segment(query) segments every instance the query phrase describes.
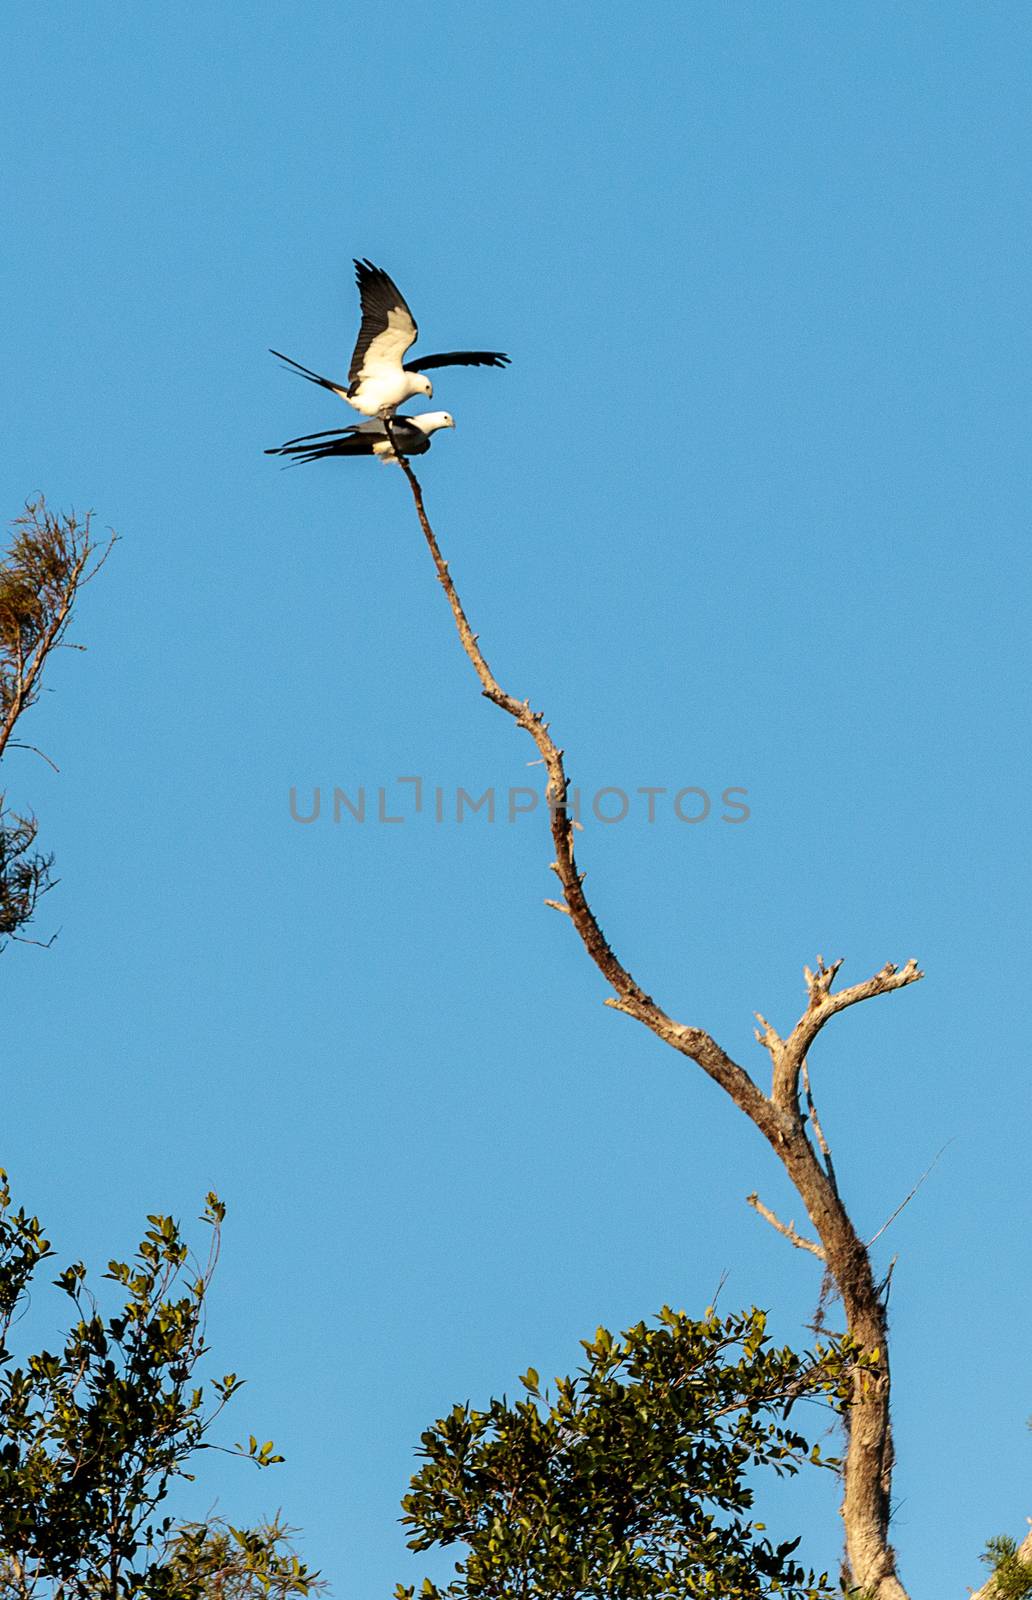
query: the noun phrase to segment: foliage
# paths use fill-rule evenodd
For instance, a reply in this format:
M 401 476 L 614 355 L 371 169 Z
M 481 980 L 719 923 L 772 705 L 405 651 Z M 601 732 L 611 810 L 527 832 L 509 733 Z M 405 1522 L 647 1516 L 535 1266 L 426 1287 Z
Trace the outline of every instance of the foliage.
M 51 872 L 53 857 L 33 850 L 37 831 L 36 819 L 19 815 L 4 807 L 4 796 L 0 792 L 0 943 L 13 936 L 32 919 L 38 899 L 53 883 Z
M 1018 1554 L 1018 1545 L 1014 1539 L 1004 1534 L 988 1540 L 982 1559 L 991 1567 L 994 1586 L 994 1600 L 1027 1600 L 1032 1594 L 1032 1564 L 1023 1561 Z
M 846 1402 L 848 1370 L 857 1357 L 842 1340 L 803 1354 L 770 1346 L 760 1310 L 720 1320 L 711 1308 L 701 1322 L 664 1307 L 655 1326 L 640 1323 L 617 1339 L 601 1327 L 592 1341 L 582 1341 L 588 1361 L 575 1378 L 557 1379 L 553 1396 L 532 1368 L 521 1378 L 526 1398 L 493 1400 L 485 1412 L 460 1404 L 422 1435 L 421 1466 L 402 1504 L 413 1550 L 464 1543 L 469 1552 L 455 1568 L 459 1578 L 443 1589 L 425 1579 L 421 1592 L 429 1600 L 510 1596 L 631 1599 L 650 1596 L 745 1600 L 774 1593 L 802 1599 L 829 1593 L 827 1574 L 807 1572 L 791 1558 L 800 1540 L 774 1545 L 763 1536 L 765 1525 L 747 1518 L 754 1496 L 745 1474 L 752 1467 L 771 1467 L 778 1475 L 795 1474 L 805 1462 L 838 1467 L 787 1425 L 789 1411 L 801 1397 L 818 1397 L 838 1411 Z M 415 1590 L 398 1585 L 396 1600 L 411 1600 Z
M 43 666 L 50 653 L 62 644 L 79 590 L 103 564 L 111 544 L 99 553 L 91 538 L 89 517 L 81 524 L 73 515 L 58 517 L 50 513 L 42 498 L 27 505 L 24 515 L 15 521 L 10 547 L 0 566 L 0 756 L 6 751 L 20 718 L 38 700 Z M 51 885 L 52 857 L 33 850 L 37 830 L 34 818 L 9 810 L 0 791 L 0 944 L 17 936 L 33 916 L 39 898 Z
M 165 1554 L 173 1595 L 217 1596 L 219 1600 L 282 1600 L 291 1595 L 306 1595 L 322 1592 L 327 1586 L 298 1557 L 291 1541 L 294 1532 L 277 1517 L 252 1529 L 239 1529 L 221 1519 L 179 1525 L 166 1543 Z
M 89 541 L 89 519 L 81 526 L 73 515 L 62 519 L 49 512 L 43 499 L 28 504 L 25 513 L 13 522 L 13 536 L 8 553 L 0 567 L 0 708 L 5 708 L 13 697 L 18 668 L 28 662 L 54 623 L 64 621 L 69 593 L 83 565 L 83 552 Z
M 13 1321 L 24 1311 L 34 1271 L 53 1254 L 38 1218 L 13 1210 L 6 1175 L 0 1172 L 0 1595 L 9 1600 L 47 1595 L 57 1600 L 126 1600 L 135 1595 L 161 1600 L 198 1600 L 199 1596 L 306 1595 L 318 1578 L 297 1560 L 279 1521 L 240 1531 L 220 1522 L 181 1524 L 157 1513 L 176 1478 L 190 1479 L 192 1459 L 203 1449 L 214 1421 L 242 1384 L 233 1372 L 206 1385 L 195 1383 L 195 1369 L 205 1353 L 205 1303 L 218 1255 L 224 1206 L 210 1193 L 202 1218 L 212 1232 L 207 1262 L 198 1267 L 172 1218 L 154 1214 L 132 1261 L 111 1260 L 105 1277 L 120 1287 L 121 1308 L 106 1319 L 99 1314 L 80 1261 L 69 1266 L 54 1280 L 74 1306 L 75 1319 L 56 1353 L 45 1349 L 16 1364 L 7 1344 Z M 231 1451 L 267 1468 L 283 1458 L 253 1437 Z

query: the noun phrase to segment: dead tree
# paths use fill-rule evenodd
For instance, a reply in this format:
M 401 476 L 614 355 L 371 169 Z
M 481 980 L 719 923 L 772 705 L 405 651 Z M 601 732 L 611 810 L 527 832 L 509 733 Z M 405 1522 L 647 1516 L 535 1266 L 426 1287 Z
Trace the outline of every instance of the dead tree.
M 913 958 L 901 966 L 888 963 L 870 979 L 841 989 L 833 987 L 842 961 L 817 958 L 815 969 L 804 968 L 807 1000 L 803 1014 L 785 1038 L 759 1013 L 756 1034 L 772 1061 L 769 1088 L 765 1090 L 704 1029 L 675 1020 L 638 982 L 614 952 L 589 905 L 575 855 L 574 820 L 567 808 L 569 785 L 562 751 L 542 713 L 503 689 L 492 672 L 466 616 L 426 512 L 421 487 L 404 455 L 398 458 L 411 489 L 419 521 L 467 655 L 486 698 L 506 712 L 534 741 L 548 776 L 546 790 L 555 855 L 551 868 L 560 883 L 562 898 L 545 902 L 569 918 L 580 940 L 614 993 L 604 1003 L 643 1024 L 661 1040 L 700 1066 L 754 1123 L 784 1166 L 805 1207 L 815 1238 L 804 1237 L 751 1194 L 750 1203 L 792 1244 L 817 1256 L 842 1302 L 848 1335 L 865 1361 L 856 1367 L 847 1417 L 848 1432 L 842 1505 L 849 1587 L 877 1600 L 907 1600 L 888 1535 L 893 1458 L 890 1413 L 891 1385 L 884 1286 L 876 1280 L 868 1245 L 858 1232 L 840 1195 L 831 1156 L 811 1094 L 806 1057 L 819 1033 L 834 1016 L 859 1003 L 907 987 L 924 976 Z

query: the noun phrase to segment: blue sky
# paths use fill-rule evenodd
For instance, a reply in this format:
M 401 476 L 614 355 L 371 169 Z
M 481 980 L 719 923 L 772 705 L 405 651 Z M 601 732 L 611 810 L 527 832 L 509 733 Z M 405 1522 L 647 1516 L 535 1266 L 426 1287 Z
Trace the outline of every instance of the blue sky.
M 554 887 L 542 819 L 295 823 L 288 792 L 397 789 L 406 773 L 453 797 L 533 782 L 530 746 L 477 694 L 398 475 L 372 462 L 328 462 L 281 473 L 262 448 L 351 419 L 337 402 L 279 370 L 268 345 L 326 372 L 345 371 L 357 325 L 351 257 L 382 262 L 412 300 L 425 351 L 473 343 L 510 351 L 509 371 L 439 373 L 436 395 L 458 419 L 420 466 L 431 514 L 490 661 L 507 687 L 545 709 L 582 789 L 666 787 L 651 826 L 639 798 L 619 826 L 588 821 L 579 847 L 596 908 L 616 948 L 646 988 L 761 1074 L 752 1010 L 789 1025 L 801 1007 L 803 962 L 843 954 L 850 979 L 916 954 L 927 982 L 837 1021 L 811 1065 L 854 1215 L 873 1234 L 948 1140 L 935 1173 L 876 1249 L 894 1269 L 897 1547 L 914 1600 L 977 1585 L 985 1537 L 1025 1531 L 1029 1458 L 1026 933 L 1028 758 L 1024 692 L 1030 422 L 1028 8 L 1015 4 L 695 4 L 346 7 L 335 4 L 140 7 L 96 1 L 6 10 L 2 505 L 12 517 L 37 490 L 123 536 L 77 618 L 88 653 L 61 656 L 31 728 L 62 772 L 17 752 L 5 764 L 10 799 L 34 806 L 63 878 L 39 916 L 55 947 L 6 952 L 4 1165 L 68 1258 L 125 1252 L 147 1210 L 193 1216 L 211 1186 L 230 1207 L 210 1330 L 217 1364 L 248 1374 L 237 1427 L 274 1437 L 289 1459 L 271 1481 L 216 1462 L 189 1507 L 245 1517 L 281 1504 L 341 1596 L 377 1596 L 421 1574 L 395 1521 L 421 1428 L 459 1398 L 486 1399 L 528 1366 L 566 1372 L 597 1322 L 623 1327 L 667 1302 L 701 1312 L 725 1271 L 724 1304 L 769 1306 L 778 1336 L 797 1339 L 820 1289 L 810 1258 L 792 1252 L 743 1205 L 749 1191 L 798 1216 L 766 1147 L 702 1075 L 601 1004 L 605 991 L 564 920 L 541 906 Z M 839 1559 L 834 1484 L 806 1480 L 772 1508 L 820 1565 Z M 714 797 L 705 823 L 678 822 L 669 795 L 691 785 Z M 719 821 L 720 791 L 748 790 L 748 821 Z

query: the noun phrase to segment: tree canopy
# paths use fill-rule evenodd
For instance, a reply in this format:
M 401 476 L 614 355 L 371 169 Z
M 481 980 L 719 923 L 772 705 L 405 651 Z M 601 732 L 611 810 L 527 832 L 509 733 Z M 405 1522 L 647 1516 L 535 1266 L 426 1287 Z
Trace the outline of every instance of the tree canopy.
M 191 1479 L 198 1452 L 216 1447 L 209 1438 L 213 1425 L 243 1384 L 235 1373 L 199 1381 L 197 1369 L 208 1349 L 205 1339 L 206 1301 L 218 1257 L 224 1205 L 211 1193 L 202 1212 L 210 1243 L 205 1261 L 195 1261 L 176 1221 L 153 1214 L 131 1260 L 111 1260 L 103 1277 L 118 1287 L 118 1308 L 102 1314 L 81 1261 L 70 1263 L 54 1280 L 71 1304 L 73 1321 L 54 1346 L 15 1358 L 9 1343 L 13 1326 L 25 1311 L 34 1276 L 53 1253 L 39 1218 L 13 1206 L 7 1174 L 0 1172 L 0 1595 L 7 1600 L 126 1600 L 134 1595 L 156 1600 L 240 1600 L 249 1595 L 306 1596 L 319 1586 L 318 1577 L 293 1551 L 289 1529 L 276 1518 L 242 1530 L 216 1518 L 202 1524 L 179 1521 L 163 1507 L 177 1479 Z M 264 1469 L 283 1459 L 269 1442 L 252 1437 L 230 1450 Z
M 849 1372 L 862 1358 L 841 1340 L 800 1353 L 771 1345 L 761 1310 L 720 1318 L 711 1307 L 701 1321 L 664 1307 L 654 1324 L 639 1323 L 617 1339 L 604 1327 L 583 1344 L 587 1360 L 576 1376 L 560 1378 L 550 1392 L 532 1367 L 522 1376 L 523 1399 L 493 1399 L 484 1411 L 460 1404 L 421 1436 L 423 1461 L 402 1504 L 413 1550 L 463 1543 L 469 1551 L 457 1565 L 458 1579 L 444 1588 L 424 1582 L 426 1600 L 484 1600 L 501 1595 L 640 1600 L 653 1596 L 753 1600 L 768 1594 L 811 1600 L 830 1592 L 827 1574 L 804 1570 L 793 1558 L 799 1538 L 772 1545 L 761 1521 L 752 1520 L 754 1468 L 794 1475 L 806 1462 L 837 1468 L 787 1420 L 794 1405 L 806 1397 L 839 1411 L 848 1395 Z M 398 1586 L 396 1600 L 411 1600 L 415 1589 Z

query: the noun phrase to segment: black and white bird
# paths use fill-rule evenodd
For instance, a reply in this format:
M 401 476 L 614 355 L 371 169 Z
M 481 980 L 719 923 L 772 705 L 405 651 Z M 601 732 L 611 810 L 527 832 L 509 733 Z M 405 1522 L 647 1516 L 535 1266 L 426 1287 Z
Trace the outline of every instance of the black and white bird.
M 291 465 L 334 456 L 376 456 L 386 463 L 398 461 L 382 419 L 373 420 L 341 430 L 331 430 L 291 440 L 279 447 L 269 449 L 264 453 L 291 457 Z M 440 411 L 413 415 L 394 415 L 390 421 L 398 447 L 405 456 L 419 455 L 429 451 L 432 434 L 440 429 L 456 427 L 454 420 L 448 412 Z
M 453 351 L 404 362 L 403 357 L 417 339 L 418 327 L 407 304 L 391 278 L 368 260 L 354 261 L 362 314 L 361 323 L 346 385 L 329 380 L 279 352 L 269 351 L 297 373 L 340 396 L 358 411 L 370 417 L 393 413 L 396 407 L 417 394 L 431 397 L 434 389 L 424 370 L 453 365 L 503 367 L 511 363 L 507 354 L 490 351 Z

